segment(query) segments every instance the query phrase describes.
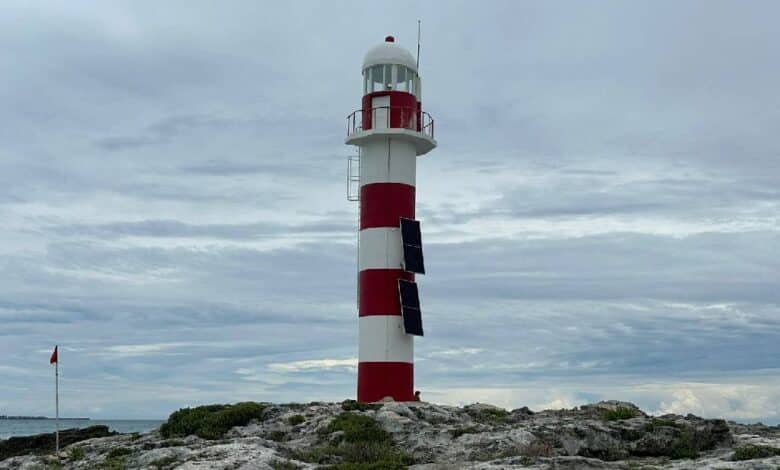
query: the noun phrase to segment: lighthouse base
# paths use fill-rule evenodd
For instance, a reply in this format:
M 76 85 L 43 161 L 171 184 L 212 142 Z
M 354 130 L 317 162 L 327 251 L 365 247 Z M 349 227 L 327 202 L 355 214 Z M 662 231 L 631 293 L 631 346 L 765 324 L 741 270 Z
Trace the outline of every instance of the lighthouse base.
M 358 377 L 357 398 L 359 402 L 377 402 L 388 396 L 392 397 L 395 401 L 414 401 L 413 364 L 402 362 L 360 362 L 358 368 Z

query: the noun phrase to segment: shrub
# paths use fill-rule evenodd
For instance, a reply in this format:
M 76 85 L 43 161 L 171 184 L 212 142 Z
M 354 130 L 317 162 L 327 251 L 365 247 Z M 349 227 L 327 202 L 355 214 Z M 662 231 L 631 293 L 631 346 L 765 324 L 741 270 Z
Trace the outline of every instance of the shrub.
M 106 458 L 100 465 L 98 468 L 101 470 L 126 470 L 125 457 L 123 456 L 118 457 Z
M 342 409 L 345 411 L 360 411 L 377 410 L 381 408 L 383 404 L 369 403 L 364 403 L 349 399 L 342 402 Z
M 390 440 L 390 435 L 386 432 L 377 424 L 375 420 L 369 417 L 352 413 L 342 413 L 329 424 L 327 429 L 329 433 L 340 431 L 344 432 L 343 439 L 347 442 L 385 442 Z
M 161 470 L 179 461 L 176 456 L 170 455 L 172 456 L 163 457 L 159 459 L 153 461 L 149 464 L 157 470 Z
M 671 451 L 669 455 L 672 459 L 694 459 L 699 457 L 698 447 L 695 442 L 695 441 L 692 431 L 684 431 L 672 444 Z
M 128 448 L 124 447 L 115 447 L 110 450 L 107 455 L 107 458 L 111 458 L 122 457 L 132 453 L 132 450 Z
M 69 459 L 75 461 L 83 459 L 85 456 L 85 452 L 83 448 L 81 447 L 72 447 L 69 452 Z
M 736 448 L 732 457 L 732 460 L 736 461 L 740 461 L 780 456 L 780 448 L 763 445 L 748 445 L 746 446 Z
M 289 457 L 305 462 L 317 464 L 322 464 L 335 463 L 338 456 L 338 448 L 335 446 L 329 445 L 327 446 L 315 447 L 304 450 L 297 450 L 289 453 Z
M 553 443 L 545 440 L 538 439 L 529 443 L 522 447 L 521 451 L 521 455 L 531 457 L 551 457 L 555 455 Z
M 646 424 L 644 428 L 646 432 L 652 432 L 659 428 L 664 427 L 672 427 L 677 428 L 678 426 L 675 421 L 655 418 L 652 418 L 651 421 Z
M 333 470 L 404 470 L 408 468 L 407 464 L 391 461 L 379 461 L 381 462 L 363 463 L 349 462 L 343 463 L 330 467 Z
M 274 470 L 298 470 L 302 467 L 288 460 L 274 460 L 269 463 L 269 466 Z
M 451 429 L 449 432 L 453 439 L 456 439 L 462 435 L 466 434 L 470 434 L 477 433 L 481 432 L 479 428 L 475 426 L 470 426 L 468 427 Z
M 298 414 L 292 416 L 288 418 L 288 423 L 293 426 L 295 426 L 301 424 L 305 421 L 305 417 L 302 415 Z
M 511 414 L 506 410 L 498 408 L 483 408 L 481 409 L 467 409 L 467 413 L 476 421 L 480 423 L 493 424 L 498 424 L 507 421 Z
M 180 439 L 167 439 L 165 440 L 160 442 L 158 446 L 158 447 L 162 448 L 173 447 L 180 447 L 185 445 L 184 441 Z
M 160 429 L 161 434 L 164 438 L 189 436 L 193 434 L 205 439 L 218 439 L 222 437 L 233 427 L 246 425 L 254 419 L 261 419 L 266 406 L 262 404 L 251 402 L 245 402 L 232 405 L 211 405 L 181 409 L 171 414 L 167 422 L 162 425 Z
M 348 412 L 344 412 L 337 416 L 326 428 L 326 433 L 342 432 L 343 434 L 337 445 L 331 445 L 311 449 L 304 454 L 298 454 L 296 458 L 312 463 L 325 464 L 331 464 L 330 469 L 337 470 L 398 470 L 407 468 L 413 461 L 407 454 L 396 448 L 390 434 L 385 431 L 370 417 Z
M 638 415 L 637 410 L 627 407 L 618 407 L 613 410 L 606 410 L 603 414 L 603 418 L 609 421 L 612 421 L 628 419 L 636 417 Z
M 271 431 L 268 435 L 268 439 L 277 442 L 281 442 L 287 439 L 287 433 L 284 431 L 278 430 L 274 430 L 276 431 Z

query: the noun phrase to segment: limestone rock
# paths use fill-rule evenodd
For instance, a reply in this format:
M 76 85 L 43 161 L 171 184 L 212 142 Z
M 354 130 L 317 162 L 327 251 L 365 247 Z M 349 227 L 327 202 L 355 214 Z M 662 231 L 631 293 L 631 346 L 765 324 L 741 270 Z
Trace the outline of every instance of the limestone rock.
M 547 410 L 535 412 L 525 408 L 508 411 L 491 405 L 476 404 L 463 407 L 445 406 L 422 402 L 387 402 L 365 406 L 354 402 L 270 405 L 260 419 L 232 429 L 222 439 L 208 440 L 193 436 L 165 439 L 156 431 L 135 435 L 116 435 L 69 442 L 59 456 L 62 469 L 111 468 L 181 470 L 224 468 L 245 470 L 287 468 L 311 469 L 322 468 L 352 459 L 367 463 L 381 454 L 395 462 L 403 461 L 416 470 L 471 469 L 489 470 L 508 469 L 691 469 L 774 469 L 780 466 L 780 426 L 746 425 L 688 415 L 649 416 L 629 402 L 607 401 L 568 410 Z M 37 469 L 54 466 L 55 456 L 34 454 L 47 448 L 31 446 L 25 454 L 0 460 L 0 470 Z M 732 461 L 735 447 L 760 446 L 778 449 L 779 454 L 742 461 Z M 376 439 L 373 444 L 361 444 L 361 439 Z

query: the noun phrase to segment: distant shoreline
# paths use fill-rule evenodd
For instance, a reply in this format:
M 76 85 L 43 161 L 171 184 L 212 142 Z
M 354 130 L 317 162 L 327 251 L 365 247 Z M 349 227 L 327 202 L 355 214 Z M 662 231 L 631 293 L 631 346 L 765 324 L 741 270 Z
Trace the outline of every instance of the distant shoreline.
M 0 420 L 53 420 L 57 418 L 53 418 L 42 416 L 10 416 L 0 415 Z M 89 421 L 91 418 L 83 418 L 79 417 L 75 418 L 62 418 L 62 417 L 58 419 L 62 421 L 77 420 L 85 420 Z

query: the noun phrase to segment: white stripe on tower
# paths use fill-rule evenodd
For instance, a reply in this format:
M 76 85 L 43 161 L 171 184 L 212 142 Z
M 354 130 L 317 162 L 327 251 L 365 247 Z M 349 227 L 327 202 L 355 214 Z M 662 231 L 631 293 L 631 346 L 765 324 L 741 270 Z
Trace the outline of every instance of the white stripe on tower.
M 359 268 L 360 272 L 367 269 L 402 269 L 403 252 L 400 229 L 399 227 L 378 227 L 376 228 L 366 228 L 361 230 L 359 234 L 360 251 Z

